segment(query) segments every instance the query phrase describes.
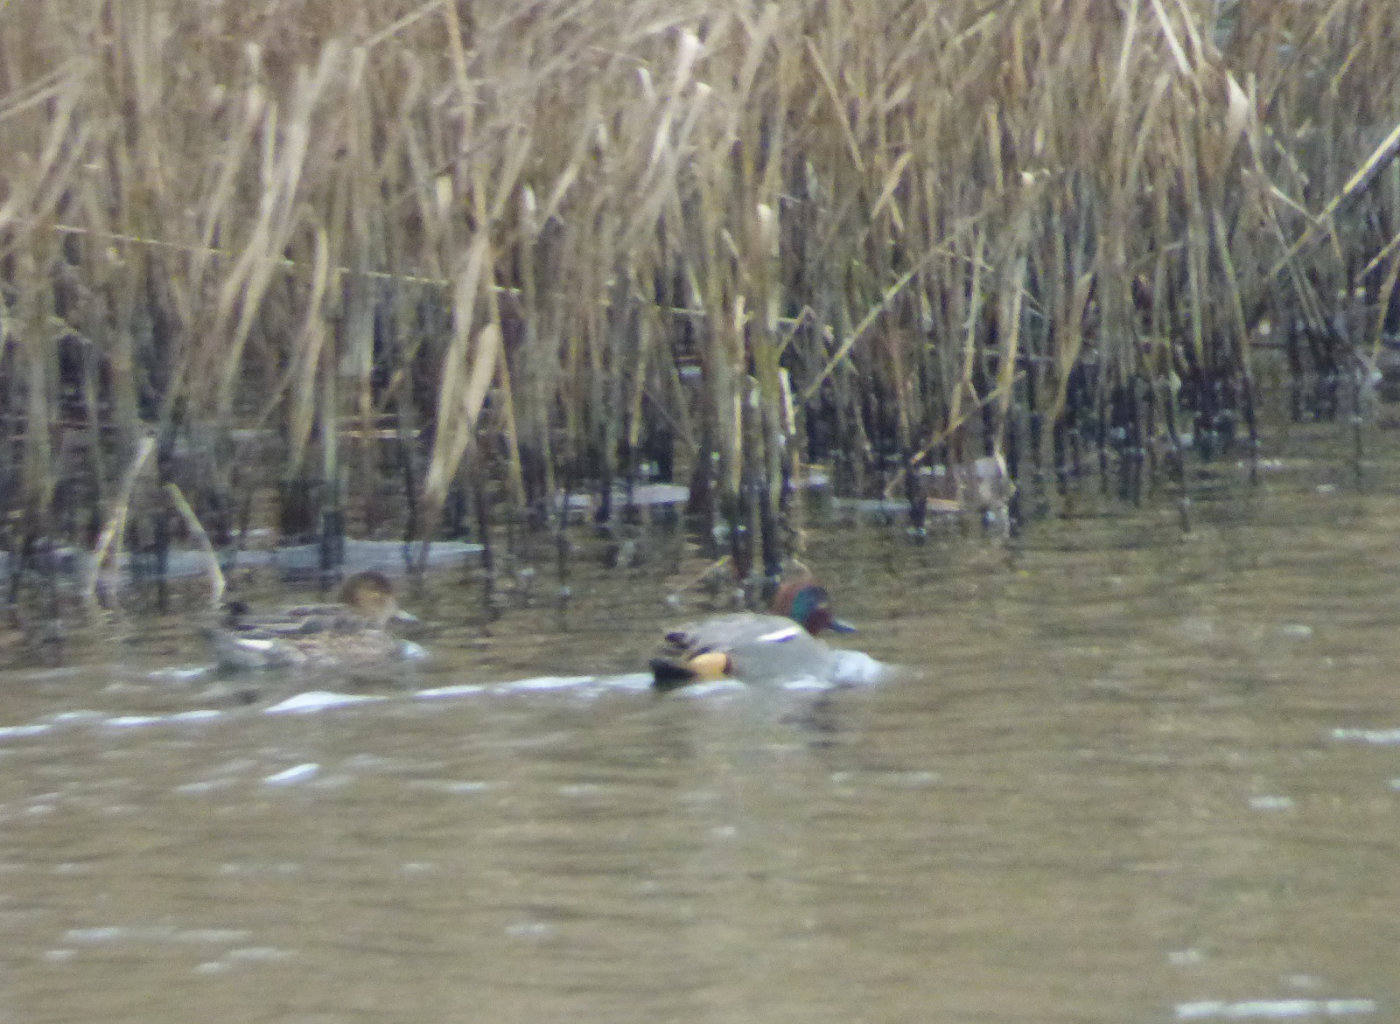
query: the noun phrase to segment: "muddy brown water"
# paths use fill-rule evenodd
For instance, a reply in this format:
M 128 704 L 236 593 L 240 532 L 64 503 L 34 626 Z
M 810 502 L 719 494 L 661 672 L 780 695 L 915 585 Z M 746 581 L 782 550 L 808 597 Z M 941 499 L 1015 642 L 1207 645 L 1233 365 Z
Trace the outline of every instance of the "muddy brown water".
M 838 691 L 730 686 L 658 698 L 637 672 L 667 612 L 658 569 L 579 573 L 565 631 L 548 607 L 510 611 L 483 636 L 457 579 L 441 574 L 410 600 L 426 618 L 435 660 L 386 679 L 265 675 L 251 704 L 202 669 L 206 655 L 183 617 L 128 623 L 106 642 L 75 645 L 64 667 L 7 669 L 0 678 L 0 1022 L 246 1022 L 961 1022 L 1400 1019 L 1400 623 L 1400 473 L 1370 469 L 1361 487 L 1330 459 L 1311 460 L 1300 447 L 1250 489 L 1224 464 L 1195 501 L 1193 532 L 1182 537 L 1171 501 L 1131 509 L 1084 499 L 1071 517 L 1037 524 L 1014 543 L 942 537 L 916 548 L 896 529 L 821 530 L 809 553 L 860 627 L 860 647 L 906 671 L 883 685 Z M 315 689 L 373 699 L 270 715 L 276 703 Z

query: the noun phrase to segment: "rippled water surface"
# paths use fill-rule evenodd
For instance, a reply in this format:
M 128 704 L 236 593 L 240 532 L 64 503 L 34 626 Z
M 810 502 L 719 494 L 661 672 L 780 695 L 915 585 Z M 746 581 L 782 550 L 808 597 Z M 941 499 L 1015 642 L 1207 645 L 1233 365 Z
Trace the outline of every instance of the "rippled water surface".
M 1170 501 L 1133 510 L 1090 503 L 1009 543 L 947 536 L 915 548 L 895 529 L 819 531 L 808 559 L 832 584 L 864 650 L 907 669 L 885 685 L 838 691 L 730 686 L 657 697 L 637 671 L 663 622 L 667 554 L 636 571 L 577 570 L 564 622 L 541 600 L 481 629 L 477 593 L 442 573 L 405 601 L 426 616 L 434 662 L 385 677 L 258 677 L 253 691 L 201 671 L 205 655 L 187 619 L 116 623 L 105 642 L 73 644 L 62 667 L 14 667 L 0 676 L 0 1022 L 666 1022 L 1400 1020 L 1400 638 L 1396 605 L 1400 479 L 1373 470 L 1360 488 L 1345 472 L 1286 455 L 1252 492 L 1230 465 L 1197 494 L 1192 532 L 1183 538 Z M 366 699 L 299 698 L 312 690 Z

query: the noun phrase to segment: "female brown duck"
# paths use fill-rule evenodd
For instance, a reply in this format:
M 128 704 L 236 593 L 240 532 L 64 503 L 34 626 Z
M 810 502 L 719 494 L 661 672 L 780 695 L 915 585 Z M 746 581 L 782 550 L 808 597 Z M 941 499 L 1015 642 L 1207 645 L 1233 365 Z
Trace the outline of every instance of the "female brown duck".
M 229 670 L 263 669 L 286 666 L 347 667 L 421 658 L 427 654 L 420 645 L 394 637 L 385 628 L 391 620 L 416 621 L 416 617 L 398 608 L 390 580 L 381 572 L 367 571 L 348 576 L 341 589 L 341 604 L 299 606 L 268 616 L 252 616 L 239 601 L 230 605 L 224 623 L 209 632 L 219 667 Z

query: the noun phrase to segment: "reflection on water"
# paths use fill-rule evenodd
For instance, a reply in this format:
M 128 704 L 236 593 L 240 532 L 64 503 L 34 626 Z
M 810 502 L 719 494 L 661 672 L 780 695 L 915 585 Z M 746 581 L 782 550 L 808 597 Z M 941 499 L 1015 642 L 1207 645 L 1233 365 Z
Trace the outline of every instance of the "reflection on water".
M 565 626 L 551 609 L 514 610 L 484 631 L 455 579 L 435 578 L 413 607 L 434 621 L 435 661 L 386 678 L 262 676 L 253 685 L 208 676 L 181 620 L 162 621 L 111 644 L 79 648 L 66 668 L 7 671 L 0 734 L 0 915 L 7 1008 L 20 1021 L 760 1021 L 1389 1020 L 1398 1012 L 1394 952 L 1400 942 L 1400 709 L 1395 698 L 1397 481 L 1373 473 L 1364 493 L 1299 463 L 1248 493 L 1224 478 L 1183 539 L 1172 506 L 1079 515 L 1036 527 L 1011 545 L 951 539 L 913 548 L 894 531 L 859 529 L 818 535 L 808 559 L 837 585 L 842 612 L 861 624 L 860 646 L 907 671 L 888 685 L 826 692 L 727 685 L 657 697 L 640 669 L 667 612 L 654 571 L 579 574 Z

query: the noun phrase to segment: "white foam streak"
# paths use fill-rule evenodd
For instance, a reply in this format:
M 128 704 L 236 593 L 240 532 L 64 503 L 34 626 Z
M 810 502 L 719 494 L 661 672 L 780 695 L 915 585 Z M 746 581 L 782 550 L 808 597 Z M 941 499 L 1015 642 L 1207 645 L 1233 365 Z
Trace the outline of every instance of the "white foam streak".
M 269 715 L 286 714 L 303 714 L 386 699 L 382 696 L 347 694 L 330 691 L 309 691 L 293 696 L 265 709 L 264 713 Z
M 1384 729 L 1342 728 L 1334 728 L 1331 733 L 1331 738 L 1340 741 L 1351 741 L 1362 742 L 1374 745 L 1391 745 L 1400 744 L 1400 728 Z
M 44 734 L 52 729 L 51 724 L 29 724 L 0 727 L 0 740 Z
M 320 771 L 320 764 L 309 762 L 294 766 L 277 773 L 264 777 L 263 783 L 270 786 L 285 786 L 294 785 L 314 778 Z
M 1185 1021 L 1206 1020 L 1278 1020 L 1320 1016 L 1329 1018 L 1376 1013 L 1377 1003 L 1370 999 L 1279 999 L 1275 1000 L 1251 1000 L 1235 1002 L 1205 1001 L 1177 1004 L 1176 1019 Z

